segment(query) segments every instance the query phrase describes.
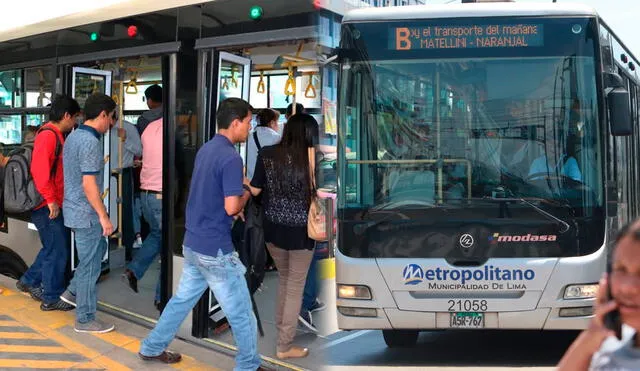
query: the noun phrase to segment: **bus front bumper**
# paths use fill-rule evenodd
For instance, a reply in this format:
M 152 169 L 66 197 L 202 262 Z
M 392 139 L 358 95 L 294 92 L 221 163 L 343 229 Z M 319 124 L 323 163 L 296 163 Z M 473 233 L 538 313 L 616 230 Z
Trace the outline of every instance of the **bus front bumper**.
M 354 316 L 341 314 L 343 310 L 339 305 L 338 310 L 338 327 L 343 330 L 370 329 L 407 329 L 430 330 L 455 329 L 450 326 L 450 313 L 444 312 L 426 312 L 401 310 L 394 308 L 375 309 L 375 316 Z M 476 329 L 520 329 L 553 330 L 581 330 L 586 328 L 592 316 L 582 316 L 568 317 L 560 316 L 560 308 L 541 308 L 529 311 L 490 313 L 484 313 L 484 321 L 483 326 Z

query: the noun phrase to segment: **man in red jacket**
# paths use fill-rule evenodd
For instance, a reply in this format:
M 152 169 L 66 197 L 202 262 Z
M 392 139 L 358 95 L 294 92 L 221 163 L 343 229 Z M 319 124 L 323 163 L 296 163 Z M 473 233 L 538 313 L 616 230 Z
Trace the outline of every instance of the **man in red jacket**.
M 44 311 L 59 310 L 65 311 L 73 309 L 73 306 L 59 299 L 65 288 L 65 269 L 68 262 L 69 254 L 68 232 L 64 224 L 62 212 L 62 203 L 64 196 L 64 189 L 62 147 L 64 143 L 63 133 L 71 131 L 81 110 L 79 104 L 73 99 L 67 96 L 60 95 L 55 97 L 51 105 L 49 116 L 50 121 L 42 126 L 38 131 L 35 138 L 31 164 L 31 174 L 37 190 L 45 200 L 32 211 L 31 219 L 38 231 L 41 239 L 42 247 L 36 259 L 29 269 L 16 284 L 21 291 L 30 293 L 35 300 L 42 301 L 40 309 Z

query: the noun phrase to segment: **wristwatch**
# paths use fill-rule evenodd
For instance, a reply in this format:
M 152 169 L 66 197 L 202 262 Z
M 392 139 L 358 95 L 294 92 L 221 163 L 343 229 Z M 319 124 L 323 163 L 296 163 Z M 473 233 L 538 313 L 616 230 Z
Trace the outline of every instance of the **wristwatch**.
M 250 193 L 251 193 L 251 189 L 248 185 L 243 183 L 242 187 Z

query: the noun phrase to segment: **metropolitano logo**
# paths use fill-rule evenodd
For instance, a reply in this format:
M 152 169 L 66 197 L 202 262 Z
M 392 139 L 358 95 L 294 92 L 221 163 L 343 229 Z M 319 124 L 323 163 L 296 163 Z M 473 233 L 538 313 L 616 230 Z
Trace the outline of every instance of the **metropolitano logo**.
M 423 282 L 424 278 L 424 273 L 422 267 L 416 264 L 408 264 L 403 271 L 403 276 L 405 285 L 415 285 Z

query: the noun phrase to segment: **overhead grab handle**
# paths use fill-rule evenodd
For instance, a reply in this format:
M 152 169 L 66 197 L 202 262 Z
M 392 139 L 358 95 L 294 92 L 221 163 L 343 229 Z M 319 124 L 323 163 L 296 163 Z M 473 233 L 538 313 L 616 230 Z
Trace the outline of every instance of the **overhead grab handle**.
M 237 70 L 236 66 L 233 66 L 231 70 L 231 77 L 232 85 L 236 88 L 238 87 L 238 83 L 236 78 L 235 75 Z
M 264 80 L 263 81 L 264 76 L 264 72 L 262 71 L 260 71 L 260 75 L 257 88 L 257 93 L 263 94 L 266 90 Z
M 310 74 L 309 75 L 309 81 L 308 85 L 305 90 L 305 97 L 308 98 L 316 98 L 316 90 L 314 86 L 313 85 L 313 78 L 314 74 L 312 73 Z
M 296 83 L 295 81 L 293 67 L 289 66 L 288 78 L 286 82 L 284 90 L 284 94 L 287 96 L 294 96 L 296 93 Z
M 127 84 L 125 91 L 126 94 L 136 94 L 138 93 L 137 84 L 137 71 L 134 71 L 132 77 L 130 80 Z

